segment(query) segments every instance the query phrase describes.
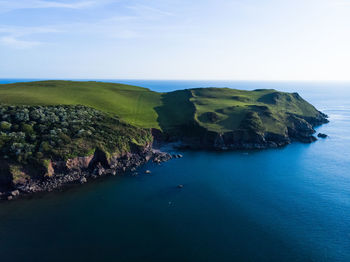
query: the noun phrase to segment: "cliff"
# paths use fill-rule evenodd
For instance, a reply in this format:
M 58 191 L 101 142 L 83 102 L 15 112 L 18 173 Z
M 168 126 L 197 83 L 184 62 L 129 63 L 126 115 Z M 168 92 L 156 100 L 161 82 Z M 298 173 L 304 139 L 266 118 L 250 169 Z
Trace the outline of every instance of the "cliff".
M 286 93 L 268 89 L 262 90 L 247 91 L 224 88 L 199 88 L 168 93 L 163 96 L 163 106 L 157 109 L 159 116 L 158 120 L 163 131 L 163 140 L 168 141 L 180 140 L 183 147 L 197 149 L 213 149 L 217 150 L 238 149 L 252 149 L 273 148 L 287 145 L 294 141 L 309 143 L 316 141 L 315 132 L 315 127 L 328 122 L 327 116 L 303 99 L 296 93 Z

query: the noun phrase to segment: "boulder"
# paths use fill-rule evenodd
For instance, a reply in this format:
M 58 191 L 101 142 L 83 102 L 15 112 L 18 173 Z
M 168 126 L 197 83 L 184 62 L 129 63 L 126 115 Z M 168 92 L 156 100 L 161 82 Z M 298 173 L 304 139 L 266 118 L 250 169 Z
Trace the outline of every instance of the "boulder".
M 14 197 L 19 195 L 21 193 L 17 190 L 15 190 L 11 192 L 11 195 Z
M 80 179 L 80 183 L 82 184 L 87 183 L 87 179 L 84 177 Z
M 327 138 L 328 136 L 328 135 L 321 133 L 319 133 L 318 136 L 320 138 Z
M 145 173 L 147 174 L 151 174 L 151 171 L 150 170 L 146 170 Z
M 146 162 L 148 162 L 152 157 L 152 155 L 150 154 L 146 155 L 145 158 Z

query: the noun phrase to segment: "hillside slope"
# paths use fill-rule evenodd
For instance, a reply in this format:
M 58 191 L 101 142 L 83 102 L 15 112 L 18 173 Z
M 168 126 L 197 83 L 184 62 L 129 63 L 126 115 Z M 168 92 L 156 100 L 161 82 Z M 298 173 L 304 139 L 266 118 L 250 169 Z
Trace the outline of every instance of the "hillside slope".
M 320 112 L 296 93 L 289 93 L 281 92 L 271 89 L 248 91 L 225 88 L 202 88 L 182 90 L 166 93 L 157 93 L 145 88 L 120 84 L 97 82 L 51 81 L 41 81 L 0 85 L 0 104 L 15 105 L 84 105 L 119 117 L 122 121 L 138 127 L 159 129 L 168 136 L 168 139 L 178 139 L 194 147 L 223 148 L 255 148 L 279 146 L 290 143 L 291 140 L 298 140 L 304 142 L 311 142 L 315 140 L 313 127 L 327 122 L 325 115 Z
M 293 114 L 305 117 L 316 117 L 320 114 L 315 107 L 305 101 L 296 93 L 291 94 L 277 91 L 272 89 L 259 90 L 251 91 L 237 90 L 226 88 L 201 88 L 192 90 L 193 97 L 190 100 L 195 104 L 196 110 L 196 118 L 202 126 L 212 131 L 223 132 L 231 131 L 240 128 L 243 120 L 249 112 L 255 112 L 261 120 L 263 124 L 264 131 L 271 132 L 279 134 L 283 134 L 288 123 L 287 114 Z
M 158 128 L 157 115 L 153 107 L 160 106 L 160 94 L 141 87 L 119 84 L 90 81 L 88 82 L 66 81 L 59 81 L 45 81 L 4 84 L 0 85 L 0 104 L 17 105 L 82 105 L 91 107 L 101 111 L 117 115 L 127 123 L 141 127 L 153 128 Z

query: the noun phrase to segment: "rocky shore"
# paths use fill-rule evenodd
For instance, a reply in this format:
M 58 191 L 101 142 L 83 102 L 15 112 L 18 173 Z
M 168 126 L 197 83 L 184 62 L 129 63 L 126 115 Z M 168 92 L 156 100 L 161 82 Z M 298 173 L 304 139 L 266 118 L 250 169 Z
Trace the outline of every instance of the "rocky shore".
M 93 156 L 85 157 L 80 157 L 66 161 L 56 162 L 51 162 L 49 169 L 51 173 L 50 175 L 40 179 L 32 179 L 15 185 L 11 185 L 8 190 L 1 192 L 0 190 L 0 200 L 13 200 L 22 197 L 41 192 L 50 192 L 64 187 L 68 185 L 77 184 L 83 184 L 103 176 L 111 176 L 122 175 L 129 171 L 136 171 L 136 168 L 150 161 L 159 164 L 174 158 L 179 158 L 183 155 L 171 155 L 171 154 L 152 149 L 150 146 L 136 152 L 130 153 L 126 153 L 122 155 L 116 155 L 108 160 L 105 154 L 97 150 Z

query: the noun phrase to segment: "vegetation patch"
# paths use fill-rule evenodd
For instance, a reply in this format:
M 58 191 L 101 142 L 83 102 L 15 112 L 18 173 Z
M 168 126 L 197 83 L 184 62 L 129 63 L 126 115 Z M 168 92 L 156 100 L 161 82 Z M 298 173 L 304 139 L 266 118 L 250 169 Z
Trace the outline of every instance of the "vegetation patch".
M 41 166 L 49 171 L 52 160 L 65 160 L 80 156 L 87 156 L 93 154 L 97 147 L 109 154 L 120 152 L 128 152 L 133 144 L 144 145 L 152 141 L 151 131 L 131 126 L 121 122 L 118 118 L 85 106 L 0 106 L 0 120 L 6 128 L 2 128 L 0 132 L 0 158 L 5 160 L 7 159 L 15 163 L 10 169 L 14 179 L 19 180 L 23 178 L 19 166 L 32 164 Z
M 26 174 L 23 171 L 21 166 L 19 165 L 10 165 L 9 170 L 12 177 L 12 180 L 13 184 L 22 184 L 26 182 L 26 181 L 31 178 Z
M 154 108 L 161 105 L 161 94 L 145 88 L 120 84 L 91 81 L 86 82 L 72 81 L 55 81 L 50 81 L 24 82 L 23 83 L 5 84 L 0 84 L 0 104 L 19 105 L 31 105 L 35 106 L 40 105 L 44 106 L 53 105 L 84 105 L 112 115 L 117 115 L 122 120 L 128 123 L 139 127 L 154 128 L 159 128 L 157 120 L 157 114 Z

